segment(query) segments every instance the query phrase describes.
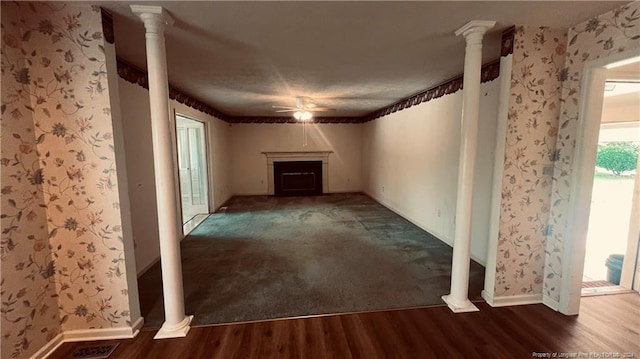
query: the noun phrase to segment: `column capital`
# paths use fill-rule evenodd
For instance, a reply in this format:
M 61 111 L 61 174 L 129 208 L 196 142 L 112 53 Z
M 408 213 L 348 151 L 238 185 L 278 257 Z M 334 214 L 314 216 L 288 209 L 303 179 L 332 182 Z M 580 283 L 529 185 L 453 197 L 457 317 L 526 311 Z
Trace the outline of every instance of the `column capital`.
M 463 35 L 467 40 L 478 37 L 481 39 L 482 37 L 487 31 L 495 26 L 496 22 L 494 21 L 472 20 L 454 32 L 456 36 Z
M 143 22 L 148 31 L 150 26 L 158 27 L 157 26 L 173 25 L 174 20 L 164 8 L 160 6 L 136 5 L 130 5 L 131 11 L 139 17 L 140 17 Z

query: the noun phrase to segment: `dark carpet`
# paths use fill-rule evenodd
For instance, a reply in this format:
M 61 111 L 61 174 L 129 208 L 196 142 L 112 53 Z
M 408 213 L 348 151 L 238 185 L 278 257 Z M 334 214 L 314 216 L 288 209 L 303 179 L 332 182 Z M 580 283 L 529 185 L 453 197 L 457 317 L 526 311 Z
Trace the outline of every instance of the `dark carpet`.
M 333 313 L 339 313 L 437 305 L 442 305 L 441 296 L 449 293 L 452 248 L 363 194 L 334 194 L 314 197 L 283 197 L 261 196 L 234 197 L 228 202 L 226 212 L 211 215 L 181 243 L 186 313 L 195 315 L 193 324 L 198 325 Z M 159 328 L 164 319 L 160 266 L 158 262 L 139 279 L 141 306 L 146 328 Z M 470 278 L 470 299 L 479 300 L 483 284 L 484 268 L 472 260 Z

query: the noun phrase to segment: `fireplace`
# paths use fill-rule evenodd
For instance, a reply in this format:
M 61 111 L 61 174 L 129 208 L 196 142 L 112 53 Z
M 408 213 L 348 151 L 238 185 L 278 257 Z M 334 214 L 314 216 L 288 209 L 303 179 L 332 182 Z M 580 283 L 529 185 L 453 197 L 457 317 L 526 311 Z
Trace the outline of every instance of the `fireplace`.
M 266 157 L 267 161 L 266 165 L 267 181 L 267 193 L 270 195 L 276 195 L 276 181 L 281 183 L 284 180 L 286 185 L 301 188 L 307 188 L 311 187 L 312 183 L 320 188 L 316 194 L 329 193 L 329 172 L 328 168 L 329 156 L 333 151 L 275 151 L 271 152 L 262 152 Z M 286 175 L 284 179 L 278 177 L 276 177 L 276 163 L 281 163 L 284 162 L 294 162 L 298 163 L 311 162 L 316 162 L 316 166 L 320 163 L 320 170 L 313 171 L 314 175 L 310 174 L 313 172 L 306 168 L 296 171 L 292 171 L 289 173 L 298 173 Z
M 282 162 L 274 162 L 274 194 L 277 196 L 293 196 L 322 195 L 322 161 L 284 161 Z

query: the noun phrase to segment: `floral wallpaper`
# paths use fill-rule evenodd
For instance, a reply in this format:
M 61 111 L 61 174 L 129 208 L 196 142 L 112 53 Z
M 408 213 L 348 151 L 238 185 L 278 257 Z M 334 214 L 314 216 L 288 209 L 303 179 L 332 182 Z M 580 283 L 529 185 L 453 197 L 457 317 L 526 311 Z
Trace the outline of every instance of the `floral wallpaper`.
M 58 3 L 2 3 L 2 152 L 0 158 L 2 174 L 2 358 L 29 356 L 63 330 L 130 326 L 128 294 L 125 272 L 123 243 L 109 98 L 107 87 L 104 47 L 99 7 Z
M 562 102 L 554 163 L 552 201 L 550 220 L 547 229 L 547 236 L 543 294 L 556 301 L 560 300 L 559 293 L 562 275 L 562 262 L 566 225 L 570 188 L 569 184 L 578 129 L 580 87 L 585 62 L 608 56 L 614 53 L 640 48 L 640 2 L 633 2 L 572 27 L 569 31 L 568 38 L 566 65 L 562 72 Z
M 545 237 L 549 215 L 553 163 L 560 110 L 561 79 L 566 53 L 566 30 L 543 27 L 519 27 L 515 28 L 511 82 L 507 127 L 500 221 L 496 267 L 496 281 L 494 297 L 541 293 L 542 289 L 545 254 Z
M 57 296 L 53 270 L 52 252 L 48 237 L 48 227 L 42 187 L 36 183 L 38 175 L 43 172 L 36 149 L 36 138 L 33 112 L 26 109 L 31 106 L 31 98 L 18 88 L 15 76 L 22 77 L 21 70 L 27 65 L 22 59 L 20 42 L 24 35 L 17 20 L 18 7 L 2 5 L 1 82 L 2 86 L 1 159 L 1 224 L 2 230 L 0 255 L 2 274 L 0 281 L 2 302 L 0 312 L 2 316 L 2 358 L 24 357 L 33 353 L 60 333 Z

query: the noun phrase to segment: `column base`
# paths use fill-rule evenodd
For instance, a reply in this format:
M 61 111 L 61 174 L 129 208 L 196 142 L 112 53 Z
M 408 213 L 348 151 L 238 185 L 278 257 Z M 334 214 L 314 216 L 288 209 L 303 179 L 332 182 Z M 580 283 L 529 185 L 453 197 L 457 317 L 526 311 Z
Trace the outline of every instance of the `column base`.
M 181 322 L 176 325 L 169 325 L 165 322 L 162 326 L 158 332 L 154 337 L 154 339 L 162 339 L 175 338 L 186 337 L 187 334 L 190 328 L 190 324 L 193 318 L 193 314 L 185 317 L 182 322 Z
M 462 303 L 455 303 L 450 299 L 450 295 L 446 295 L 441 297 L 442 299 L 454 313 L 473 312 L 479 311 L 479 310 L 472 302 L 467 299 Z

